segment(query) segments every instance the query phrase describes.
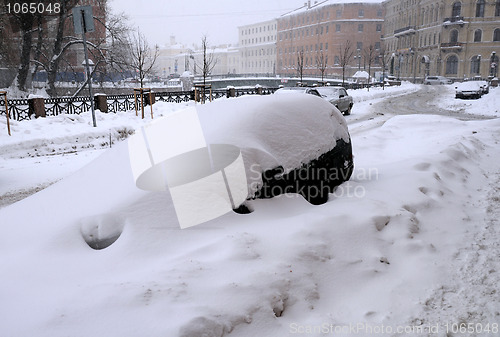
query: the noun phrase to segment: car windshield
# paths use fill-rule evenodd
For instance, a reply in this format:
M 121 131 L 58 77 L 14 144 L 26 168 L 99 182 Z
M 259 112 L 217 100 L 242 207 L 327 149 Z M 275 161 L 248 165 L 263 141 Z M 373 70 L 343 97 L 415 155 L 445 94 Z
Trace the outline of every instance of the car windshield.
M 331 87 L 320 87 L 316 89 L 318 90 L 318 92 L 324 97 L 326 97 L 339 98 L 340 90 L 339 88 Z

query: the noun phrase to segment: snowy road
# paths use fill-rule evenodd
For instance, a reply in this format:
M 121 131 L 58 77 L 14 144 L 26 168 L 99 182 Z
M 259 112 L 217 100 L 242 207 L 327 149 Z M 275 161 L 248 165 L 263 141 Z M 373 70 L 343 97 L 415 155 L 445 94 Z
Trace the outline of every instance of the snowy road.
M 169 194 L 140 192 L 129 178 L 127 148 L 118 144 L 110 150 L 80 150 L 77 155 L 6 158 L 0 162 L 0 184 L 19 174 L 10 186 L 26 189 L 67 177 L 30 197 L 0 209 L 2 235 L 0 239 L 0 335 L 50 337 L 98 335 L 132 337 L 139 335 L 185 337 L 324 336 L 445 337 L 455 336 L 500 337 L 500 253 L 499 208 L 500 178 L 500 120 L 482 116 L 500 106 L 498 88 L 478 101 L 453 101 L 450 87 L 423 87 L 408 85 L 398 91 L 353 93 L 357 100 L 352 115 L 347 117 L 353 141 L 356 168 L 350 180 L 338 188 L 325 205 L 311 206 L 300 197 L 287 195 L 267 200 L 252 200 L 255 211 L 248 215 L 230 214 L 187 230 L 179 230 Z M 83 229 L 123 230 L 117 241 L 99 252 L 88 247 L 82 237 Z M 74 136 L 60 136 L 42 141 L 50 149 L 72 149 Z M 64 122 L 70 130 L 89 131 L 87 123 Z M 22 131 L 37 141 L 36 127 Z M 16 155 L 27 150 L 19 143 L 13 147 Z M 104 140 L 96 134 L 96 147 Z M 464 325 L 472 333 L 459 333 Z M 119 118 L 110 114 L 101 118 Z
M 395 116 L 415 114 L 424 115 L 436 115 L 453 117 L 463 121 L 474 120 L 482 120 L 494 118 L 491 116 L 474 114 L 466 112 L 465 109 L 453 110 L 439 107 L 435 105 L 435 101 L 451 93 L 445 86 L 421 86 L 418 91 L 406 93 L 390 96 L 380 100 L 365 102 L 354 105 L 352 115 L 346 117 L 349 127 L 350 133 L 355 136 L 361 132 L 382 126 L 387 121 Z M 366 108 L 368 103 L 369 109 Z

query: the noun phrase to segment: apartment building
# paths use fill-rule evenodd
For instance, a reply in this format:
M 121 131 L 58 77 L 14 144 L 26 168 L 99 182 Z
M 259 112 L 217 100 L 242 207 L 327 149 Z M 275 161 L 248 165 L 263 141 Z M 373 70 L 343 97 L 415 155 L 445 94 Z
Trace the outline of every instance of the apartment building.
M 277 29 L 277 19 L 266 21 L 238 27 L 239 35 L 239 55 L 240 63 L 239 72 L 242 74 L 268 75 L 272 75 L 276 74 L 276 51 Z
M 498 75 L 498 54 L 500 50 L 500 0 L 388 0 L 383 3 L 386 14 L 386 27 L 383 42 L 388 54 L 388 63 L 390 73 L 398 77 L 418 81 L 429 75 L 442 75 L 459 80 L 464 78 L 479 77 L 485 78 Z
M 320 76 L 320 67 L 325 66 L 325 76 L 341 77 L 342 72 L 341 59 L 347 45 L 350 44 L 353 55 L 346 69 L 346 76 L 351 76 L 358 70 L 367 70 L 370 62 L 372 75 L 380 66 L 379 58 L 375 57 L 369 62 L 366 51 L 371 47 L 373 51 L 372 56 L 380 50 L 383 31 L 384 16 L 383 5 L 379 2 L 367 2 L 343 3 L 333 0 L 313 3 L 309 1 L 302 7 L 278 18 L 277 61 L 277 73 L 286 76 L 296 76 L 298 71 L 298 58 L 303 56 L 303 75 Z

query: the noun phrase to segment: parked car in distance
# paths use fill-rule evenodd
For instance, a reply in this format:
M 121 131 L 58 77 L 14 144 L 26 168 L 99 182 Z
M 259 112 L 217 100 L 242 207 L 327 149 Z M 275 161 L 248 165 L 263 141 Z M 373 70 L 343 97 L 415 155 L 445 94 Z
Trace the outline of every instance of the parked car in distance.
M 275 90 L 275 94 L 289 93 L 302 93 L 311 94 L 320 97 L 322 97 L 320 93 L 317 90 L 317 88 L 306 87 L 300 86 L 296 86 L 298 87 L 285 87 L 281 88 L 276 91 Z
M 452 84 L 453 82 L 452 80 L 447 78 L 443 76 L 427 76 L 424 81 L 424 84 L 427 85 L 431 85 L 448 84 Z
M 333 105 L 345 115 L 350 115 L 352 109 L 353 103 L 353 97 L 349 96 L 345 88 L 341 87 L 323 86 L 325 87 L 319 87 L 315 89 L 320 93 L 322 97 Z
M 387 76 L 384 81 L 385 85 L 391 86 L 396 85 L 398 86 L 401 85 L 401 81 L 399 80 L 394 76 Z
M 460 83 L 455 87 L 456 91 L 455 94 L 455 98 L 462 98 L 460 99 L 473 98 L 478 99 L 484 94 L 489 93 L 489 85 L 487 81 L 479 80 L 480 81 L 476 80 L 470 81 Z

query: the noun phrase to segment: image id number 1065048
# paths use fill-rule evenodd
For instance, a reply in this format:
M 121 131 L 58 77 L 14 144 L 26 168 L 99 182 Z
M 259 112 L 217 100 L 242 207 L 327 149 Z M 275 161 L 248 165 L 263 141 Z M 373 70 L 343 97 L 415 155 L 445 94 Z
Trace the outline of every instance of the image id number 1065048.
M 6 9 L 7 13 L 12 14 L 56 14 L 60 13 L 61 9 L 61 4 L 57 2 L 52 3 L 34 2 L 8 2 L 6 5 Z
M 467 333 L 474 334 L 491 334 L 489 333 L 497 334 L 499 331 L 499 323 L 491 323 L 493 324 L 488 323 L 484 324 L 480 323 L 455 323 L 451 324 L 447 323 L 445 325 L 446 333 L 461 334 Z

